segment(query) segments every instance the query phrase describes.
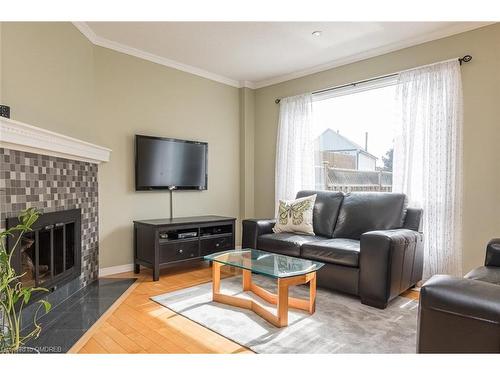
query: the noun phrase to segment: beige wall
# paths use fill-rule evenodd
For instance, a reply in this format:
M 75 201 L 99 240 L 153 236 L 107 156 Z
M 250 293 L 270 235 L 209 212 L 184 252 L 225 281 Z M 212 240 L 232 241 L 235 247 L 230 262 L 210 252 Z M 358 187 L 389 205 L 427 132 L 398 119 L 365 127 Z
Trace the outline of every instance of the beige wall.
M 274 169 L 276 134 L 278 119 L 278 106 L 274 102 L 275 98 L 289 96 L 395 72 L 413 67 L 469 54 L 473 56 L 472 62 L 462 67 L 464 102 L 464 248 L 464 271 L 483 263 L 485 243 L 492 237 L 500 235 L 500 153 L 498 149 L 500 142 L 500 23 L 490 26 L 362 61 L 268 87 L 256 90 L 255 137 L 255 212 L 258 217 L 269 217 L 273 215 L 274 199 Z
M 205 141 L 209 144 L 208 166 L 209 176 L 207 191 L 174 192 L 174 216 L 185 216 L 213 214 L 239 217 L 239 126 L 238 89 L 234 88 L 103 48 L 97 47 L 95 53 L 96 94 L 98 119 L 93 130 L 95 141 L 113 149 L 111 162 L 102 165 L 100 171 L 100 259 L 103 267 L 119 264 L 132 263 L 132 220 L 165 217 L 169 215 L 169 192 L 134 192 L 133 137 L 135 133 Z
M 94 96 L 93 57 L 93 45 L 70 23 L 11 23 L 3 22 L 1 44 L 2 56 L 0 84 L 4 103 L 11 106 L 11 118 L 89 141 L 93 139 L 88 130 L 93 121 Z
M 100 268 L 132 263 L 132 220 L 169 216 L 169 197 L 167 192 L 134 192 L 133 135 L 138 133 L 207 141 L 209 145 L 209 190 L 202 192 L 175 192 L 174 197 L 174 215 L 181 216 L 215 214 L 239 217 L 239 140 L 239 93 L 238 89 L 110 50 L 94 46 L 70 23 L 4 23 L 2 29 L 2 67 L 1 86 L 4 102 L 11 106 L 14 119 L 89 141 L 112 149 L 111 161 L 101 165 L 99 170 L 100 222 Z

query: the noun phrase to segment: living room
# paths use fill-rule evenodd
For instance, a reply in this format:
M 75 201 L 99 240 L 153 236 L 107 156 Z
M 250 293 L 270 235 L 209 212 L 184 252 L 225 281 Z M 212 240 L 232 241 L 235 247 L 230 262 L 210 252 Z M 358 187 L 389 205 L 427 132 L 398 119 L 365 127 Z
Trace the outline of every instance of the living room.
M 314 14 L 260 17 L 257 3 L 249 20 L 231 12 L 222 16 L 187 15 L 188 5 L 170 9 L 178 17 L 147 16 L 131 5 L 115 18 L 91 9 L 77 16 L 65 7 L 56 19 L 43 13 L 29 15 L 17 6 L 0 18 L 0 230 L 1 234 L 0 353 L 40 353 L 39 358 L 55 358 L 51 354 L 162 354 L 166 362 L 174 354 L 285 354 L 277 360 L 285 363 L 292 354 L 329 354 L 323 361 L 347 359 L 343 354 L 368 354 L 375 362 L 378 354 L 406 354 L 419 364 L 431 353 L 444 362 L 451 358 L 444 353 L 500 353 L 500 299 L 499 172 L 500 26 L 496 12 L 475 14 L 465 7 L 457 14 L 381 15 L 368 5 L 363 19 L 352 15 L 356 7 L 346 6 L 345 18 L 324 20 L 325 3 Z

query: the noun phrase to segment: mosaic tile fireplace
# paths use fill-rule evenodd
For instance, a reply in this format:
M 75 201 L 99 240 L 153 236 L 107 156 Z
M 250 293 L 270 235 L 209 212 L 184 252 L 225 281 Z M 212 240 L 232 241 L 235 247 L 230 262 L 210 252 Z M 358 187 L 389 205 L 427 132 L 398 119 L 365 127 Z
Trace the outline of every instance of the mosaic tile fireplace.
M 55 288 L 48 299 L 51 303 L 56 304 L 75 292 L 97 279 L 99 266 L 98 261 L 98 183 L 97 178 L 98 166 L 95 164 L 14 150 L 0 148 L 0 229 L 6 228 L 8 220 L 12 221 L 22 210 L 31 207 L 36 207 L 43 213 L 65 212 L 77 209 L 81 216 L 81 232 L 76 235 L 81 239 L 79 244 L 78 275 L 70 279 L 64 279 L 58 283 L 48 283 L 49 288 Z M 42 237 L 51 231 L 42 232 Z M 55 272 L 48 264 L 49 271 Z
M 30 207 L 35 207 L 44 213 L 74 209 L 81 209 L 81 274 L 80 278 L 81 288 L 98 277 L 98 183 L 97 179 L 98 165 L 90 163 L 19 151 L 0 148 L 0 228 L 5 228 L 7 218 L 15 217 L 23 210 Z
M 98 207 L 98 164 L 103 161 L 108 161 L 111 150 L 15 121 L 0 119 L 0 230 L 13 225 L 18 214 L 26 208 L 35 207 L 42 212 L 37 229 L 27 241 L 37 245 L 26 253 L 25 262 L 32 263 L 32 280 L 25 281 L 40 285 L 44 284 L 51 288 L 51 293 L 43 297 L 56 305 L 98 278 L 99 266 Z M 38 246 L 48 246 L 49 251 L 42 254 Z M 23 267 L 21 258 L 16 260 L 17 267 Z M 70 239 L 79 241 L 76 246 L 70 244 Z M 23 264 L 25 268 L 30 268 L 30 264 Z M 26 314 L 32 313 L 28 307 Z

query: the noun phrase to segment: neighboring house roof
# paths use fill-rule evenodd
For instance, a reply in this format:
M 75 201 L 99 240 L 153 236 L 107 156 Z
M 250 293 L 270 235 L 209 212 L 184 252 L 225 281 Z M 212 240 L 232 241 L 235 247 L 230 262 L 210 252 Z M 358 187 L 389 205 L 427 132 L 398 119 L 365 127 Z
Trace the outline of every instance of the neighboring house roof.
M 324 131 L 318 138 L 320 151 L 355 151 L 360 152 L 374 159 L 377 159 L 377 157 L 368 152 L 361 146 L 335 131 L 329 128 Z
M 348 185 L 352 186 L 363 185 L 379 185 L 379 172 L 381 175 L 381 186 L 388 186 L 392 185 L 392 173 L 383 171 L 363 171 L 343 169 L 333 168 L 329 168 L 328 173 L 329 181 L 335 185 Z

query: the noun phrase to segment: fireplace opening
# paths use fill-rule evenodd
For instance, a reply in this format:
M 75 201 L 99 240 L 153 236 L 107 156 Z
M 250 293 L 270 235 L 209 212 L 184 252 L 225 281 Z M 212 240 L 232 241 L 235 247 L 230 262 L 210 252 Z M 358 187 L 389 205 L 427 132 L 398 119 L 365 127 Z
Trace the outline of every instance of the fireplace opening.
M 72 209 L 42 214 L 32 227 L 32 231 L 24 234 L 19 242 L 19 246 L 13 258 L 13 265 L 18 273 L 23 274 L 21 281 L 24 286 L 38 286 L 52 290 L 81 275 L 81 209 Z M 18 218 L 7 218 L 7 229 L 19 224 Z M 18 237 L 10 237 L 6 243 L 10 252 Z

